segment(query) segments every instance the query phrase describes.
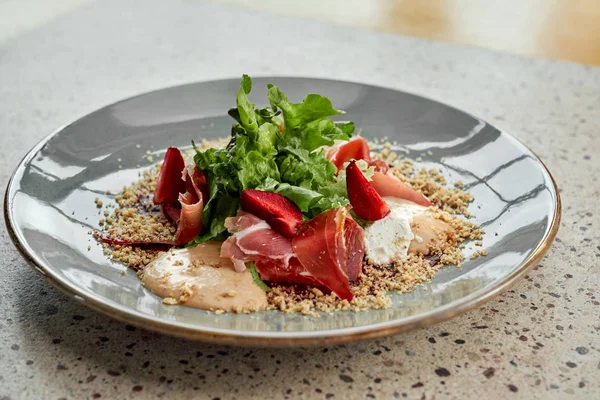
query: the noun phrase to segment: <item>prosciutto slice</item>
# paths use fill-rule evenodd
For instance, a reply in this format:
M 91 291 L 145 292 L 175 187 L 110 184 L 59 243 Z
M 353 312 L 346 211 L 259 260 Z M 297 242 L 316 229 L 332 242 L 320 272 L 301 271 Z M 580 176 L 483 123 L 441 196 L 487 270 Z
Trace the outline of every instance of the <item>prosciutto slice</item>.
M 255 267 L 262 279 L 269 282 L 290 283 L 295 283 L 316 286 L 321 286 L 321 283 L 308 273 L 296 257 L 292 257 L 287 264 L 282 262 L 281 260 L 263 259 L 255 262 Z
M 369 162 L 369 166 L 370 166 L 374 167 L 375 171 L 386 174 L 390 169 L 388 164 L 385 162 L 381 160 L 373 160 Z
M 389 165 L 383 161 L 379 160 L 371 160 L 369 147 L 367 141 L 360 136 L 350 141 L 334 147 L 327 153 L 327 157 L 339 170 L 344 168 L 344 164 L 353 160 L 363 160 L 368 162 L 369 166 L 375 167 L 375 172 L 372 178 L 372 184 L 378 194 L 382 197 L 388 196 L 395 197 L 411 201 L 426 207 L 433 205 L 427 198 L 407 184 L 401 181 L 389 171 Z
M 243 271 L 246 269 L 245 262 L 252 261 L 257 265 L 261 261 L 269 260 L 272 266 L 275 261 L 283 268 L 287 268 L 293 255 L 291 240 L 275 231 L 263 220 L 249 213 L 241 211 L 237 216 L 226 218 L 225 222 L 225 226 L 232 235 L 223 244 L 221 248 L 221 257 L 228 258 L 232 260 L 237 271 Z
M 344 164 L 352 160 L 364 160 L 368 162 L 371 161 L 370 154 L 370 150 L 367 141 L 361 137 L 356 137 L 348 142 L 332 147 L 329 151 L 326 156 L 336 167 L 338 171 L 344 168 Z
M 252 261 L 263 280 L 272 282 L 305 284 L 315 286 L 324 286 L 343 299 L 352 300 L 352 294 L 349 287 L 349 282 L 356 280 L 362 269 L 362 261 L 364 254 L 364 234 L 362 228 L 350 217 L 346 208 L 328 210 L 302 225 L 297 236 L 291 240 L 273 230 L 265 221 L 247 212 L 240 212 L 236 217 L 230 217 L 225 220 L 225 226 L 232 235 L 222 244 L 220 257 L 230 258 L 239 272 L 246 268 L 245 262 Z
M 161 206 L 162 214 L 177 224 L 177 230 L 175 236 L 175 244 L 180 245 L 186 244 L 192 240 L 202 231 L 202 213 L 205 199 L 208 198 L 208 185 L 205 174 L 194 165 L 186 166 L 180 151 L 174 147 L 170 147 L 165 154 L 165 158 L 158 177 L 154 195 L 154 203 Z
M 411 201 L 420 205 L 427 207 L 431 206 L 432 204 L 430 200 L 407 184 L 403 182 L 395 176 L 389 171 L 385 173 L 376 171 L 373 175 L 371 183 L 374 188 L 381 197 L 391 196 Z
M 349 282 L 356 279 L 362 270 L 362 261 L 364 254 L 364 233 L 359 225 L 349 216 L 346 208 L 330 209 L 302 225 L 297 235 L 292 241 L 292 246 L 295 254 L 307 273 L 342 299 L 351 300 L 353 296 L 349 286 Z
M 253 261 L 257 271 L 263 280 L 271 282 L 307 284 L 320 287 L 320 283 L 309 274 L 296 257 L 294 257 L 291 240 L 275 231 L 263 220 L 250 213 L 242 211 L 236 216 L 227 218 L 224 225 L 232 235 L 222 244 L 220 257 L 231 258 L 237 271 L 242 271 L 246 269 L 245 262 Z

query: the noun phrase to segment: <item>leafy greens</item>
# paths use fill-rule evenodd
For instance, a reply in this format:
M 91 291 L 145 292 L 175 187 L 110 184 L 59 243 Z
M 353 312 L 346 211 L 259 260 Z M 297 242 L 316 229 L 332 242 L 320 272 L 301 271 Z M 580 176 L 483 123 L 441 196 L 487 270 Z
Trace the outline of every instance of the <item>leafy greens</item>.
M 224 225 L 225 218 L 235 215 L 239 206 L 239 195 L 245 188 L 253 188 L 280 193 L 296 203 L 308 219 L 326 210 L 347 205 L 348 201 L 345 181 L 336 177 L 336 168 L 325 156 L 325 151 L 320 147 L 333 145 L 336 140 L 349 140 L 355 129 L 353 122 L 334 122 L 329 117 L 344 113 L 332 107 L 331 101 L 326 97 L 316 94 L 308 94 L 301 103 L 292 103 L 277 86 L 269 84 L 267 94 L 270 106 L 259 109 L 247 98 L 252 88 L 252 79 L 244 74 L 236 99 L 236 108 L 229 110 L 229 115 L 237 122 L 232 126 L 230 143 L 223 149 L 196 150 L 194 160 L 199 169 L 207 173 L 210 195 L 202 213 L 203 233 L 195 239 L 195 243 L 224 238 L 228 234 Z

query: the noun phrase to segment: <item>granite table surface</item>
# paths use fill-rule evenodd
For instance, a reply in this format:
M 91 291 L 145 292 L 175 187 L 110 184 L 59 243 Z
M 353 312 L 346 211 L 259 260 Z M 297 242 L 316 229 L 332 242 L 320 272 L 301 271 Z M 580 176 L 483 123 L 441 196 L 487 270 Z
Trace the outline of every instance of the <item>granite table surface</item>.
M 445 399 L 516 398 L 600 399 L 600 157 L 600 69 L 566 63 L 518 57 L 481 50 L 244 11 L 193 1 L 117 1 L 87 2 L 68 12 L 0 41 L 0 181 L 4 189 L 16 164 L 35 143 L 58 127 L 115 100 L 146 91 L 187 82 L 250 75 L 283 75 L 323 77 L 377 84 L 421 94 L 468 111 L 517 136 L 545 161 L 561 188 L 563 216 L 557 240 L 543 262 L 511 290 L 479 308 L 441 324 L 380 340 L 326 348 L 266 349 L 217 346 L 159 335 L 107 318 L 60 294 L 29 268 L 13 246 L 3 225 L 0 229 L 0 399 L 197 398 L 202 399 L 299 398 L 332 399 L 377 398 Z

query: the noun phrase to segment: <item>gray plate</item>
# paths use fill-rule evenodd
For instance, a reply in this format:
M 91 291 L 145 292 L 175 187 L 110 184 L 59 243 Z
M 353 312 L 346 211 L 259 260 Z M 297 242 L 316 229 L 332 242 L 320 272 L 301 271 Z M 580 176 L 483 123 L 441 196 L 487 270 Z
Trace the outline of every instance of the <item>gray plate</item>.
M 255 80 L 252 100 L 263 103 L 267 82 L 279 85 L 292 100 L 300 101 L 306 93 L 319 93 L 330 97 L 336 107 L 348 111 L 344 118 L 354 120 L 366 138 L 386 137 L 401 144 L 415 158 L 421 156 L 423 166 L 441 168 L 451 184 L 460 179 L 476 199 L 469 209 L 486 232 L 483 243 L 488 256 L 465 262 L 461 268 L 444 267 L 431 282 L 418 287 L 411 294 L 395 295 L 390 309 L 324 314 L 319 318 L 276 312 L 264 312 L 247 315 L 224 314 L 220 316 L 188 307 L 163 305 L 160 298 L 143 288 L 133 270 L 121 276 L 122 266 L 109 261 L 88 233 L 97 227 L 101 215 L 93 202 L 97 196 L 107 205 L 114 200 L 105 194 L 108 189 L 114 194 L 137 178 L 139 172 L 150 165 L 148 150 L 158 162 L 168 146 L 189 146 L 190 140 L 228 136 L 232 121 L 225 112 L 234 105 L 239 79 L 199 83 L 160 90 L 128 99 L 98 110 L 50 135 L 29 152 L 14 172 L 6 192 L 5 219 L 14 243 L 28 262 L 52 284 L 78 301 L 111 316 L 146 328 L 184 337 L 243 345 L 283 346 L 339 343 L 387 335 L 444 320 L 484 302 L 512 285 L 543 257 L 555 237 L 560 217 L 560 201 L 553 178 L 539 159 L 515 138 L 470 115 L 445 105 L 407 93 L 360 84 L 327 80 L 282 77 Z

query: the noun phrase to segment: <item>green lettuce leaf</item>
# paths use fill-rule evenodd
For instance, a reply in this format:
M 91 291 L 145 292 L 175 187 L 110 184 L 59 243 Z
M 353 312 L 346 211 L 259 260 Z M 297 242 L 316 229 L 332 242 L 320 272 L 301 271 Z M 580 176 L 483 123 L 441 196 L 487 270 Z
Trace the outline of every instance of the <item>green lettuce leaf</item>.
M 237 161 L 238 170 L 237 173 L 242 190 L 248 188 L 255 188 L 260 185 L 268 178 L 279 180 L 280 176 L 278 168 L 274 157 L 263 156 L 260 152 L 253 150 L 246 154 Z
M 334 109 L 330 100 L 326 97 L 316 94 L 310 94 L 305 97 L 302 103 L 292 103 L 288 101 L 287 96 L 281 92 L 277 86 L 270 86 L 268 90 L 267 96 L 273 109 L 278 108 L 282 111 L 285 123 L 284 129 L 288 131 L 315 120 L 334 115 L 342 114 L 344 112 Z
M 336 178 L 336 168 L 325 156 L 322 146 L 330 146 L 339 140 L 349 140 L 355 129 L 353 122 L 334 122 L 328 117 L 344 113 L 332 107 L 331 100 L 316 94 L 308 94 L 301 103 L 291 103 L 285 94 L 275 86 L 269 84 L 267 96 L 271 107 L 257 108 L 248 98 L 252 88 L 252 80 L 244 74 L 236 98 L 236 108 L 230 109 L 228 113 L 236 121 L 231 130 L 231 140 L 225 149 L 196 150 L 194 161 L 198 168 L 206 173 L 211 193 L 202 213 L 203 230 L 194 242 L 201 243 L 205 241 L 225 238 L 229 235 L 224 225 L 225 219 L 236 214 L 239 208 L 239 197 L 243 189 L 252 188 L 280 193 L 298 205 L 307 219 L 331 208 L 348 205 L 345 183 Z
M 248 75 L 243 75 L 242 81 L 236 99 L 237 109 L 239 116 L 239 121 L 245 130 L 250 134 L 256 133 L 258 130 L 258 125 L 254 108 L 254 104 L 250 102 L 247 96 L 250 92 L 252 87 L 252 81 Z
M 300 134 L 300 147 L 307 150 L 311 151 L 322 146 L 330 146 L 334 144 L 335 140 L 349 140 L 354 130 L 354 123 L 343 123 L 337 124 L 327 118 L 323 118 L 306 124 L 305 128 Z
M 261 288 L 265 292 L 269 290 L 269 286 L 263 281 L 261 279 L 257 271 L 253 262 L 247 262 L 246 265 L 251 274 L 253 280 L 255 284 Z

